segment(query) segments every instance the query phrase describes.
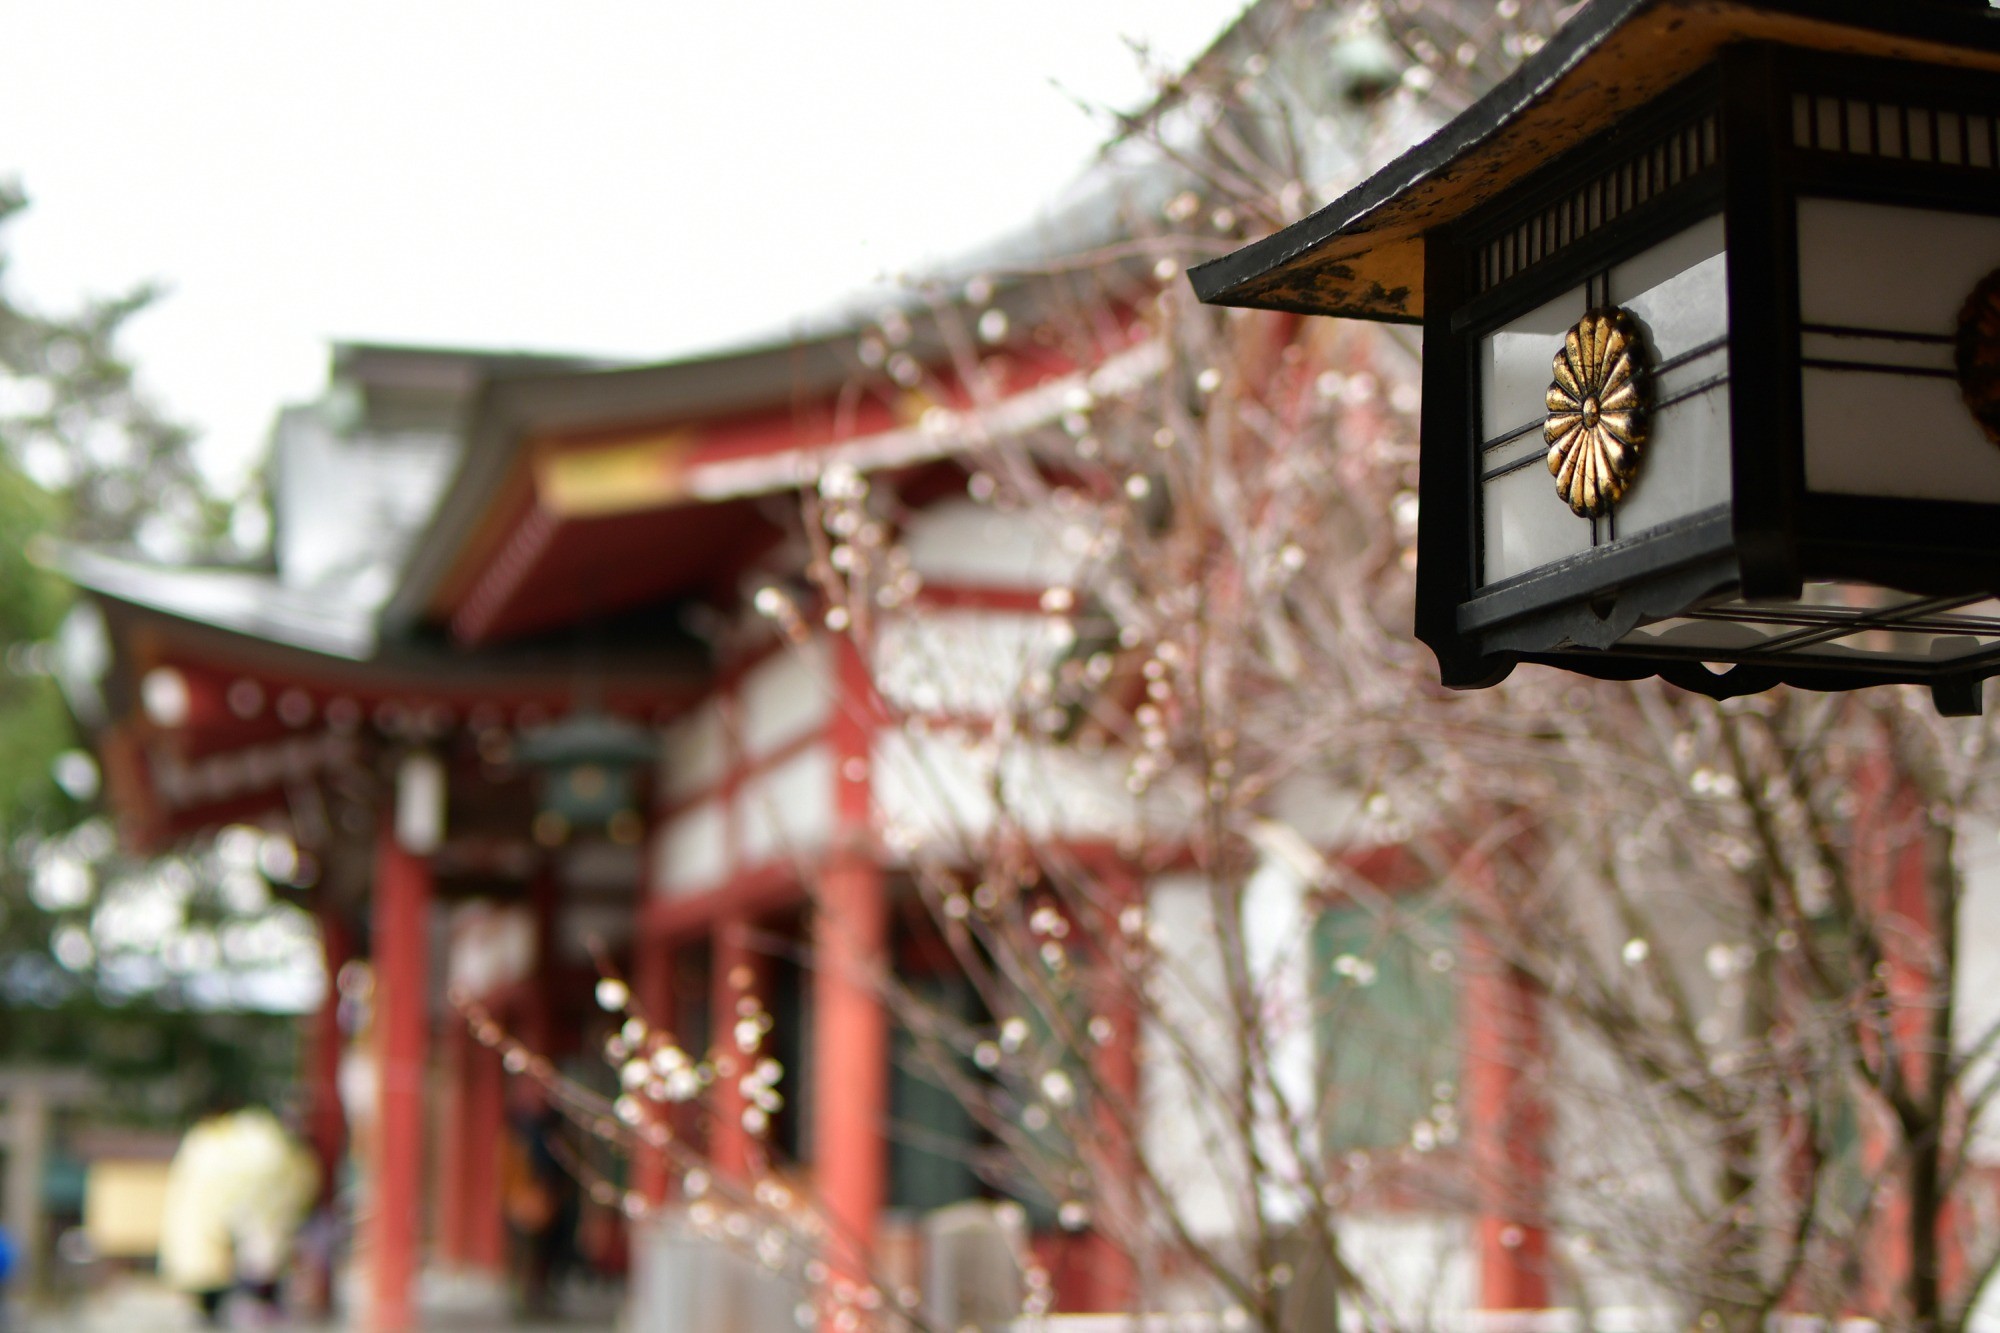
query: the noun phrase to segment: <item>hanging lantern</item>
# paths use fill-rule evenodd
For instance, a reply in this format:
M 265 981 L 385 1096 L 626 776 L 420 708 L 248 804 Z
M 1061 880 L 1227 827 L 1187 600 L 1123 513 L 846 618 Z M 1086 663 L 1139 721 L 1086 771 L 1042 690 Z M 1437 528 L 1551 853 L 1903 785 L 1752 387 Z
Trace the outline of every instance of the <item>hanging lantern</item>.
M 1508 81 L 1411 152 L 1324 210 L 1190 274 L 1205 302 L 1423 325 L 1424 358 L 1417 629 L 1452 687 L 1486 687 L 1528 661 L 1607 678 L 1659 677 L 1718 698 L 1789 684 L 1832 691 L 1890 682 L 1928 683 L 1942 712 L 1978 712 L 1981 681 L 2000 670 L 2000 16 L 1978 0 L 1594 0 Z
M 643 814 L 639 807 L 639 776 L 658 756 L 654 737 L 646 729 L 596 710 L 584 710 L 549 725 L 524 733 L 515 751 L 520 761 L 540 771 L 540 794 L 533 836 L 544 846 L 560 845 L 577 832 L 601 833 L 620 843 L 636 843 L 644 828 Z

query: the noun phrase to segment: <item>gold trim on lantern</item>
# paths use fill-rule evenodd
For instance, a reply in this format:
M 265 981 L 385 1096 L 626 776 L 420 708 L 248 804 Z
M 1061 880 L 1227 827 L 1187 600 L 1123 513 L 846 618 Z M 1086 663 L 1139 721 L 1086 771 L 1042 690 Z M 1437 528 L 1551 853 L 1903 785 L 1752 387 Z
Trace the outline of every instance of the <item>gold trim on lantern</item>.
M 1590 310 L 1567 335 L 1553 362 L 1554 378 L 1547 393 L 1544 438 L 1549 447 L 1547 463 L 1560 497 L 1581 517 L 1598 517 L 1624 496 L 1636 474 L 1649 436 L 1649 395 L 1646 348 L 1638 321 L 1627 311 L 1616 307 Z

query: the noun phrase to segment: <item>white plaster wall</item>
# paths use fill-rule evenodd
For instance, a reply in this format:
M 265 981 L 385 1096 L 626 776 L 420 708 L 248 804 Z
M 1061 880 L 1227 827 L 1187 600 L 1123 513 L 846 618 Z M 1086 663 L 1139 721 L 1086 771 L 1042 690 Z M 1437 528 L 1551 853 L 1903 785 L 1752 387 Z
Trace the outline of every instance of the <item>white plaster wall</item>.
M 1126 758 L 1112 751 L 1092 757 L 1064 747 L 1024 741 L 994 742 L 941 731 L 918 734 L 902 728 L 879 731 L 872 751 L 876 823 L 890 849 L 950 848 L 990 832 L 1002 807 L 1017 825 L 1034 837 L 1114 839 L 1126 833 L 1183 827 L 1195 805 L 1186 792 L 1162 785 L 1143 796 L 1132 796 L 1125 787 Z
M 703 703 L 696 710 L 667 729 L 662 738 L 658 790 L 668 803 L 680 803 L 715 786 L 726 774 L 728 751 L 724 727 L 724 716 L 720 705 L 712 700 Z
M 1318 1101 L 1313 1021 L 1315 1010 L 1312 975 L 1312 912 L 1308 899 L 1308 881 L 1299 869 L 1284 860 L 1265 855 L 1245 886 L 1242 910 L 1245 954 L 1261 996 L 1272 1083 L 1294 1113 L 1309 1120 Z M 1294 1142 L 1312 1140 L 1310 1124 L 1298 1135 L 1285 1130 L 1275 1104 L 1260 1146 L 1267 1160 L 1276 1163 L 1292 1162 Z M 1309 1200 L 1273 1197 L 1265 1200 L 1269 1215 L 1291 1220 L 1306 1213 Z
M 816 638 L 801 646 L 782 650 L 750 671 L 744 679 L 741 692 L 742 741 L 746 754 L 753 758 L 764 757 L 787 744 L 823 728 L 830 715 L 834 689 L 830 654 L 824 640 Z
M 1300 773 L 1287 777 L 1274 787 L 1269 803 L 1271 819 L 1291 829 L 1308 847 L 1340 847 L 1369 841 L 1362 798 L 1350 792 L 1313 773 Z
M 634 917 L 629 908 L 618 904 L 600 904 L 582 905 L 568 904 L 557 918 L 553 948 L 557 962 L 572 965 L 587 965 L 593 961 L 593 944 L 611 953 L 621 949 L 632 937 Z
M 1217 1235 L 1248 1222 L 1242 1137 L 1217 1089 L 1232 1088 L 1238 1077 L 1216 921 L 1209 885 L 1197 874 L 1161 876 L 1149 886 L 1149 934 L 1167 964 L 1158 970 L 1159 986 L 1145 1032 L 1146 1151 L 1190 1222 Z M 1246 886 L 1241 908 L 1245 954 L 1259 997 L 1259 1012 L 1269 1041 L 1270 1078 L 1294 1113 L 1311 1120 L 1317 1103 L 1312 1022 L 1310 916 L 1305 881 L 1291 866 L 1267 858 Z M 1267 1098 L 1261 1106 L 1256 1145 L 1270 1171 L 1256 1205 L 1265 1217 L 1283 1226 L 1305 1216 L 1310 1200 L 1282 1181 L 1301 1179 L 1306 1164 L 1294 1161 L 1293 1143 L 1315 1139 L 1310 1129 L 1296 1134 L 1284 1124 L 1278 1103 Z
M 1339 1228 L 1344 1258 L 1356 1269 L 1371 1292 L 1379 1293 L 1387 1307 L 1382 1324 L 1413 1329 L 1464 1326 L 1458 1321 L 1476 1305 L 1477 1267 L 1474 1230 L 1466 1219 L 1441 1215 L 1377 1213 L 1345 1218 Z
M 907 526 L 903 542 L 913 568 L 924 580 L 960 586 L 1003 587 L 1038 589 L 1070 582 L 1077 568 L 1079 554 L 1063 541 L 1061 532 L 1050 516 L 1021 511 L 1003 513 L 967 500 L 947 501 L 928 508 Z
M 1250 1220 L 1238 1182 L 1244 1174 L 1240 1155 L 1229 1150 L 1238 1141 L 1222 1107 L 1204 1091 L 1196 1072 L 1207 1068 L 1224 1087 L 1235 1078 L 1235 1059 L 1217 1016 L 1226 1010 L 1224 977 L 1207 883 L 1195 875 L 1169 875 L 1153 879 L 1148 892 L 1148 929 L 1162 959 L 1152 1010 L 1145 1018 L 1140 1036 L 1142 1058 L 1143 1152 L 1190 1230 L 1207 1240 L 1247 1233 Z
M 2000 826 L 1990 821 L 1967 819 L 1957 828 L 1957 843 L 1963 887 L 1958 926 L 1959 954 L 1954 996 L 1960 1049 L 1968 1049 L 2000 1021 Z M 2000 1110 L 1990 1103 L 1977 1128 L 1973 1143 L 1974 1156 L 1984 1165 L 2000 1164 Z M 2000 1061 L 1988 1056 L 1969 1074 L 1969 1088 L 2000 1075 Z M 2000 1299 L 1995 1300 L 1992 1312 L 2000 1316 Z
M 698 803 L 665 822 L 656 836 L 653 893 L 670 898 L 687 896 L 715 886 L 730 872 L 730 861 L 723 805 L 717 799 Z
M 740 794 L 741 836 L 740 863 L 749 866 L 812 854 L 827 845 L 833 827 L 834 768 L 830 749 L 824 743 L 813 745 L 745 783 Z
M 969 610 L 927 610 L 915 616 L 901 616 L 882 622 L 877 638 L 874 669 L 878 691 L 894 706 L 914 713 L 942 713 L 988 717 L 1011 710 L 1032 673 L 1052 669 L 1075 636 L 1066 620 L 1042 615 Z

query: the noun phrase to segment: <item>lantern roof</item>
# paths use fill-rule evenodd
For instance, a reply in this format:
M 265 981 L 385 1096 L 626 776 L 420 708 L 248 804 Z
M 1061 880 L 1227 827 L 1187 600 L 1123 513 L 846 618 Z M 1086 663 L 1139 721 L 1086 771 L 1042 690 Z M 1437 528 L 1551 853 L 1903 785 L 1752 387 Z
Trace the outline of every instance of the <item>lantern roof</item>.
M 637 767 L 651 762 L 657 756 L 658 744 L 653 734 L 642 727 L 590 706 L 551 724 L 524 732 L 515 753 L 522 762 L 545 767 L 591 764 Z
M 1519 69 L 1444 127 L 1336 200 L 1287 228 L 1189 271 L 1199 299 L 1214 304 L 1410 323 L 1424 318 L 1424 235 L 1459 219 L 1571 148 L 1578 146 L 1709 63 L 1725 45 L 1762 41 L 1845 54 L 1900 59 L 1962 68 L 2000 69 L 2000 13 L 1978 0 L 1592 0 Z

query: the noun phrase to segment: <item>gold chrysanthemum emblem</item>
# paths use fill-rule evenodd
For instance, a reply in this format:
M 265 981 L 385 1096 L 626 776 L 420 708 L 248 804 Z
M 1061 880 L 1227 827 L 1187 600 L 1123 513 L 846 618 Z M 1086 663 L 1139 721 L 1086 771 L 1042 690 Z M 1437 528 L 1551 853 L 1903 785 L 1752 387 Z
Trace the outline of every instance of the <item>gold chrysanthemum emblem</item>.
M 1623 496 L 1637 472 L 1648 435 L 1646 367 L 1642 333 L 1635 318 L 1620 308 L 1591 309 L 1567 335 L 1553 362 L 1554 379 L 1547 392 L 1544 437 L 1549 447 L 1547 462 L 1562 499 L 1581 517 L 1602 515 Z
M 1968 297 L 1960 314 L 1956 343 L 1956 368 L 1964 401 L 1987 436 L 1994 443 L 2000 446 L 2000 269 L 1985 277 Z

